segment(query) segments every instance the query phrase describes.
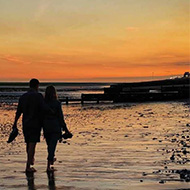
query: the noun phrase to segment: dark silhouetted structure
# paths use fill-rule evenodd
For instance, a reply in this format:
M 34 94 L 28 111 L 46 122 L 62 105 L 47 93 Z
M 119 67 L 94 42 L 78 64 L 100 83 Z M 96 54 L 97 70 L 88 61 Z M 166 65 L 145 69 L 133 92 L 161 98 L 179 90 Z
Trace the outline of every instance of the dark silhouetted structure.
M 144 82 L 122 83 L 114 84 L 112 85 L 108 88 L 104 88 L 104 94 L 82 94 L 81 97 L 81 102 L 83 103 L 86 101 L 95 101 L 99 104 L 99 101 L 103 101 L 124 102 L 133 102 L 154 101 L 165 101 L 181 99 L 188 99 L 190 96 L 190 81 L 189 72 L 186 72 L 182 78 L 168 79 L 164 80 L 150 81 Z

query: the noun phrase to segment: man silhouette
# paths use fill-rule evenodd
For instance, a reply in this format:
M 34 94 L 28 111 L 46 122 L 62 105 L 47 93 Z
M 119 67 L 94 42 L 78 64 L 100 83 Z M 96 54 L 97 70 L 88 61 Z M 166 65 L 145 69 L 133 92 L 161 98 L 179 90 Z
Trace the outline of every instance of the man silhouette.
M 32 167 L 30 166 L 34 164 L 34 159 L 36 143 L 40 142 L 40 138 L 43 119 L 42 115 L 44 111 L 50 111 L 48 107 L 45 105 L 43 97 L 41 93 L 38 93 L 39 83 L 40 82 L 36 79 L 31 79 L 30 82 L 30 87 L 29 91 L 24 94 L 20 97 L 17 109 L 14 123 L 13 128 L 15 127 L 16 129 L 17 125 L 17 122 L 21 115 L 22 114 L 23 114 L 22 121 L 23 128 L 23 133 L 26 144 L 27 159 L 26 166 L 26 172 L 35 172 L 36 170 Z

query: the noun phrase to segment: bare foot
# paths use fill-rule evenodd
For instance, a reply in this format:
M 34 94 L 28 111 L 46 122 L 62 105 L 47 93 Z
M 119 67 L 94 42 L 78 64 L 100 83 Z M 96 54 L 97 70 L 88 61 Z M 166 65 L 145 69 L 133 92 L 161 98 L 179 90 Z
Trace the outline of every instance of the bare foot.
M 49 167 L 49 169 L 48 167 L 46 171 L 48 172 L 52 172 L 57 171 L 54 167 Z
M 35 159 L 33 158 L 31 165 L 35 165 L 34 164 Z

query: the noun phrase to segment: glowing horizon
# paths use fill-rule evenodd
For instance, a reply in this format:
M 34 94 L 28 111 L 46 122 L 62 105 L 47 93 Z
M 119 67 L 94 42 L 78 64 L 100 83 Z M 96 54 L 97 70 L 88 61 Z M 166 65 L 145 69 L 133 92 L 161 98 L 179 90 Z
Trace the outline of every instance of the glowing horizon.
M 87 81 L 91 82 L 100 81 L 124 81 L 128 79 L 152 77 L 153 76 L 161 77 L 175 75 L 183 75 L 184 72 L 190 70 L 190 13 L 189 8 L 190 4 L 189 0 L 174 0 L 170 1 L 162 0 L 99 0 L 94 1 L 84 0 L 36 0 L 32 1 L 18 0 L 0 0 L 0 40 L 4 43 L 0 43 L 0 81 L 27 81 L 31 78 L 35 77 L 43 81 Z

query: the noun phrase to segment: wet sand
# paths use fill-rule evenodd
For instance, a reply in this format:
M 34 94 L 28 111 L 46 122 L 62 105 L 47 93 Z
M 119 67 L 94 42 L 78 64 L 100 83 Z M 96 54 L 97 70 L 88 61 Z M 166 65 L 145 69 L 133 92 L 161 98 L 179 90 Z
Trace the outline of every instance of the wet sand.
M 26 159 L 25 146 L 21 130 L 21 119 L 18 124 L 21 133 L 13 143 L 9 144 L 6 143 L 14 117 L 15 110 L 15 106 L 0 105 L 0 161 L 1 165 L 0 172 L 0 190 L 19 189 L 19 190 L 34 189 L 57 189 L 75 190 L 84 189 L 97 189 L 106 190 L 110 189 L 135 190 L 173 190 L 190 189 L 190 174 L 188 173 L 190 169 L 190 121 L 189 104 L 182 102 L 166 102 L 164 103 L 121 104 L 89 105 L 75 105 L 63 106 L 66 121 L 69 128 L 75 136 L 71 139 L 58 144 L 56 155 L 57 161 L 55 164 L 56 172 L 52 175 L 48 176 L 46 172 L 46 159 L 47 155 L 45 142 L 42 137 L 41 142 L 37 146 L 35 166 L 37 172 L 32 175 L 26 176 L 24 172 Z

